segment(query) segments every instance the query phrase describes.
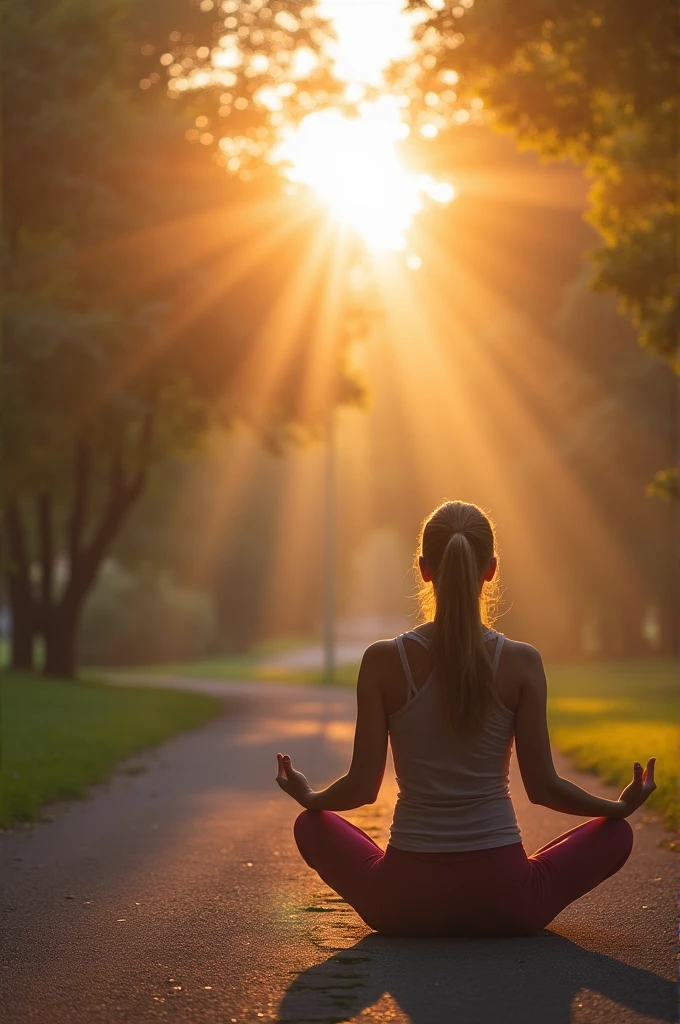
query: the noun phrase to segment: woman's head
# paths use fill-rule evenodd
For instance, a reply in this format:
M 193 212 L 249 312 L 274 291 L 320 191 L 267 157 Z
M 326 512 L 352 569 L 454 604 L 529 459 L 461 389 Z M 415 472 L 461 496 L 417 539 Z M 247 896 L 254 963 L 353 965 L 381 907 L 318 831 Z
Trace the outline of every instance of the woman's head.
M 496 578 L 497 562 L 494 528 L 488 516 L 476 505 L 459 501 L 444 503 L 429 516 L 422 527 L 418 555 L 418 565 L 423 582 L 420 594 L 421 610 L 434 623 L 432 649 L 439 678 L 445 688 L 451 721 L 457 732 L 470 732 L 479 728 L 496 698 L 492 669 L 483 635 L 483 621 L 490 622 L 495 602 L 495 588 L 489 586 Z

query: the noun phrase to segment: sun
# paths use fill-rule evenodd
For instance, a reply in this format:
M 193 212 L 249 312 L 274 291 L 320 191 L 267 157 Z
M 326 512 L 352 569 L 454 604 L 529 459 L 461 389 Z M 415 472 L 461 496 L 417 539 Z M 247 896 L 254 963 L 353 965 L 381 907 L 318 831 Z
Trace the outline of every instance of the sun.
M 373 252 L 403 251 L 407 246 L 409 228 L 427 199 L 442 204 L 448 203 L 457 195 L 451 183 L 435 181 L 431 176 L 409 172 L 400 161 L 397 144 L 408 134 L 408 128 L 401 119 L 398 105 L 393 98 L 385 96 L 376 101 L 360 104 L 357 117 L 349 117 L 337 110 L 330 109 L 310 114 L 282 142 L 274 155 L 275 161 L 286 161 L 289 181 L 308 186 L 317 192 L 340 223 L 355 231 Z

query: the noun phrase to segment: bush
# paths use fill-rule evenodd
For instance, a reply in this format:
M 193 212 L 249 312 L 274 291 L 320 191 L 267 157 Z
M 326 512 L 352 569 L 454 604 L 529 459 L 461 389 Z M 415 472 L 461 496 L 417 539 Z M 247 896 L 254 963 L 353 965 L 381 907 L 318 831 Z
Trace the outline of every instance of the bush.
M 78 659 L 81 664 L 96 666 L 119 666 L 169 662 L 200 658 L 209 651 L 215 632 L 215 620 L 212 598 L 204 592 L 190 590 L 175 585 L 167 574 L 158 574 L 146 569 L 134 574 L 112 560 L 105 564 L 85 608 L 78 643 Z

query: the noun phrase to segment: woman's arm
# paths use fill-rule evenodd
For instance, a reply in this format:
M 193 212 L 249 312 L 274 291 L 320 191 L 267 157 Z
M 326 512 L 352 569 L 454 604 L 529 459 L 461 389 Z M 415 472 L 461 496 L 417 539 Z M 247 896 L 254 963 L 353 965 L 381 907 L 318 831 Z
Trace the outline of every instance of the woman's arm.
M 384 707 L 380 685 L 380 673 L 386 641 L 371 645 L 365 653 L 360 667 L 357 688 L 357 718 L 352 759 L 348 773 L 322 791 L 313 791 L 304 775 L 294 769 L 288 756 L 278 754 L 279 771 L 276 780 L 280 787 L 305 808 L 313 810 L 348 810 L 375 802 L 382 782 L 386 761 L 388 734 L 387 716 Z
M 561 812 L 590 817 L 626 817 L 644 802 L 655 788 L 654 777 L 654 758 L 650 759 L 644 772 L 638 763 L 634 764 L 633 780 L 617 801 L 596 797 L 558 775 L 552 759 L 547 722 L 547 685 L 541 658 L 537 651 L 528 645 L 513 643 L 515 664 L 513 670 L 519 672 L 521 685 L 519 705 L 516 714 L 515 733 L 516 751 L 522 779 L 530 801 Z

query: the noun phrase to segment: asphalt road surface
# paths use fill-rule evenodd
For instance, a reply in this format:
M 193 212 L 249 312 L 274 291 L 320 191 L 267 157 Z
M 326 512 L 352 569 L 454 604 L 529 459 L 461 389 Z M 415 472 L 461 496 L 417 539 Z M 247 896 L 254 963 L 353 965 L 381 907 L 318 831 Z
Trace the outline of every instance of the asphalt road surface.
M 135 1024 L 145 1022 L 330 1024 L 338 1021 L 428 1024 L 635 1024 L 676 1021 L 674 978 L 677 855 L 660 846 L 662 830 L 640 812 L 633 818 L 637 846 L 624 870 L 562 913 L 547 931 L 535 937 L 506 940 L 395 939 L 371 934 L 351 909 L 323 885 L 297 854 L 290 832 L 297 806 L 274 785 L 276 749 L 287 750 L 318 787 L 346 771 L 353 728 L 354 694 L 344 691 L 249 684 L 211 685 L 228 694 L 225 716 L 134 761 L 88 799 L 52 809 L 52 820 L 0 836 L 2 896 L 0 1019 L 8 1024 Z M 529 804 L 514 772 L 513 793 L 526 847 L 533 850 L 578 821 Z M 380 841 L 385 839 L 395 789 L 390 767 L 378 803 L 348 816 Z M 604 794 L 605 788 L 561 765 L 562 772 Z

